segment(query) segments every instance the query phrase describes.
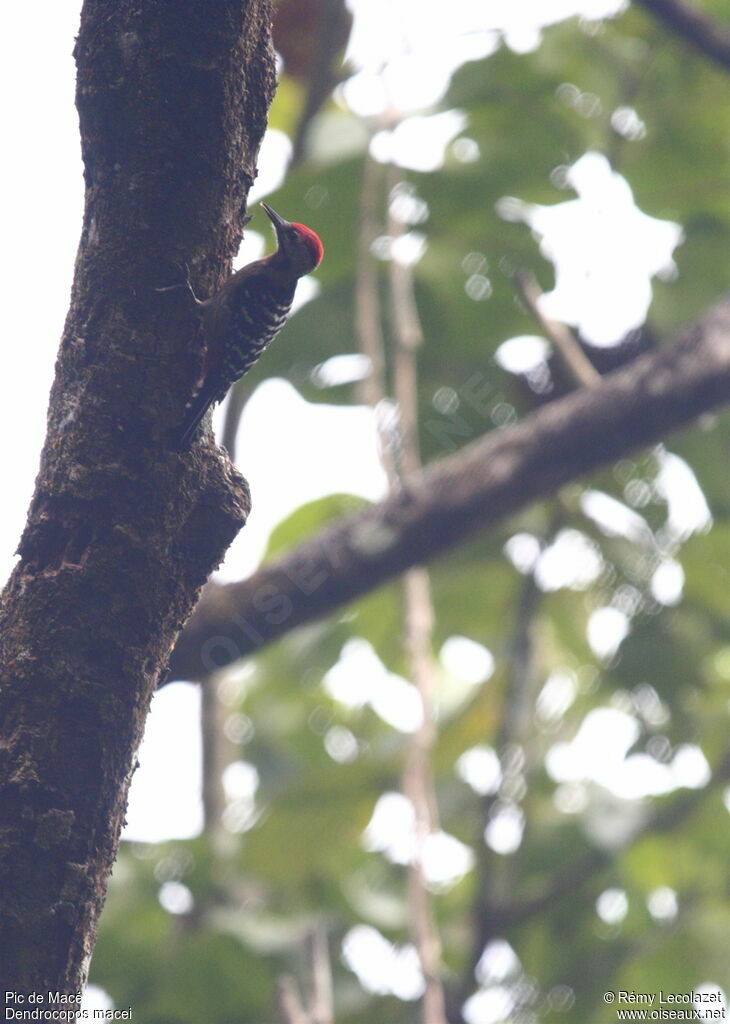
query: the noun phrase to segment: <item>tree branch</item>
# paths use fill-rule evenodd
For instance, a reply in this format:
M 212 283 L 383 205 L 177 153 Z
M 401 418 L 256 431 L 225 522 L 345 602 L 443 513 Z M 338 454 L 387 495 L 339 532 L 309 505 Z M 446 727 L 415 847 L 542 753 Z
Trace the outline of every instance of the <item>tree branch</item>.
M 236 461 L 237 436 L 245 406 L 250 396 L 250 390 L 247 384 L 239 381 L 230 389 L 226 405 L 220 443 L 228 452 L 232 462 Z
M 310 997 L 306 1004 L 302 998 L 296 981 L 291 975 L 281 975 L 277 981 L 277 1004 L 279 1012 L 280 1024 L 334 1024 L 333 989 L 327 934 L 322 925 L 314 927 L 308 936 L 306 944 L 309 973 L 308 985 Z
M 418 954 L 425 987 L 421 1004 L 423 1024 L 447 1024 L 442 976 L 442 944 L 427 883 L 425 857 L 428 841 L 438 831 L 439 819 L 432 764 L 436 732 L 434 700 L 438 674 L 433 651 L 434 611 L 428 569 L 410 568 L 402 577 L 402 643 L 408 674 L 420 697 L 422 716 L 420 724 L 407 741 L 401 788 L 413 807 L 415 848 L 408 866 L 408 904 L 409 932 Z M 394 395 L 398 411 L 399 438 L 397 448 L 383 454 L 390 465 L 390 477 L 398 478 L 397 491 L 403 490 L 400 472 L 414 480 L 422 471 L 419 440 L 417 351 L 423 342 L 423 333 L 414 294 L 412 268 L 391 257 L 388 267 Z M 388 234 L 394 243 L 404 235 L 404 226 L 394 213 L 393 195 L 402 182 L 402 172 L 392 163 L 388 172 L 389 198 Z
M 531 272 L 522 269 L 515 276 L 515 283 L 519 294 L 531 315 L 547 338 L 551 342 L 567 373 L 577 386 L 592 387 L 600 383 L 601 375 L 595 368 L 579 343 L 570 330 L 565 324 L 546 317 L 540 308 L 541 290 L 537 281 Z
M 356 285 L 355 286 L 355 329 L 360 352 L 368 358 L 368 372 L 358 384 L 357 388 L 359 400 L 375 409 L 385 394 L 384 341 L 381 324 L 377 266 L 371 252 L 371 246 L 381 229 L 378 214 L 383 167 L 367 151 L 363 161 L 362 183 L 360 189 Z
M 550 908 L 566 899 L 575 900 L 576 894 L 586 885 L 597 880 L 626 852 L 648 836 L 658 834 L 670 834 L 679 828 L 705 804 L 706 800 L 730 779 L 730 751 L 726 751 L 719 760 L 708 784 L 704 788 L 680 792 L 662 801 L 658 807 L 652 807 L 644 821 L 621 847 L 612 849 L 592 847 L 552 874 L 549 884 L 532 894 L 512 902 L 484 900 L 474 911 L 477 928 L 477 947 L 480 953 L 492 939 L 510 934 L 511 930 L 545 914 Z M 477 987 L 474 971 L 478 957 L 471 963 L 466 984 L 449 992 L 449 1019 L 455 1024 L 465 1024 L 461 1010 L 464 1003 Z
M 302 1004 L 298 988 L 295 979 L 289 975 L 283 975 L 277 981 L 276 998 L 280 1024 L 311 1024 L 309 1016 Z
M 338 59 L 347 42 L 352 19 L 343 0 L 320 0 L 320 10 L 316 44 L 313 48 L 313 58 L 309 71 L 304 104 L 294 134 L 290 166 L 294 167 L 302 163 L 306 155 L 310 131 L 315 117 L 327 100 L 338 81 Z
M 402 573 L 408 567 L 428 561 L 562 485 L 635 450 L 655 442 L 730 399 L 730 300 L 727 296 L 677 342 L 638 358 L 630 366 L 605 376 L 599 386 L 575 392 L 534 412 L 514 427 L 491 432 L 454 455 L 433 464 L 401 494 L 394 495 L 358 515 L 342 519 L 240 583 L 210 586 L 171 657 L 171 678 L 202 679 L 211 671 L 254 651 L 296 627 L 328 613 Z M 488 416 L 491 391 L 487 379 L 475 374 L 461 388 L 461 400 Z M 446 420 L 442 436 L 451 440 Z
M 196 270 L 209 286 L 222 275 L 241 238 L 245 204 L 274 86 L 269 0 L 224 0 L 212 6 L 181 0 L 174 5 L 85 0 L 77 46 L 77 95 L 86 183 L 86 205 L 71 302 L 50 399 L 47 438 L 17 565 L 0 602 L 0 988 L 22 993 L 78 995 L 83 985 L 124 816 L 128 786 L 152 693 L 166 669 L 169 652 L 207 577 L 245 520 L 249 506 L 248 487 L 225 456 L 208 443 L 184 457 L 168 452 L 167 435 L 178 422 L 195 376 L 195 321 L 182 291 L 161 295 L 154 290 L 175 275 L 175 261 L 197 255 Z
M 646 819 L 623 846 L 617 849 L 593 848 L 554 875 L 549 885 L 543 891 L 510 906 L 486 907 L 483 914 L 484 928 L 482 936 L 484 945 L 492 938 L 507 929 L 543 913 L 552 905 L 565 897 L 576 893 L 581 886 L 616 861 L 620 855 L 650 834 L 670 834 L 681 827 L 689 818 L 701 808 L 710 795 L 730 780 L 730 751 L 726 751 L 719 761 L 708 784 L 704 788 L 680 792 L 651 809 Z
M 678 35 L 689 42 L 723 68 L 730 69 L 730 27 L 711 18 L 700 10 L 681 0 L 634 0 L 647 10 Z

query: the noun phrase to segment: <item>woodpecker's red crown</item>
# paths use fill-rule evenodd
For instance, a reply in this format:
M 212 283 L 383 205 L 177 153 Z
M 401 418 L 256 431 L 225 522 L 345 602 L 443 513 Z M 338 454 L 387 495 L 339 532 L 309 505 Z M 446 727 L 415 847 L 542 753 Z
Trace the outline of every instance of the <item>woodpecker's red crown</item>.
M 318 235 L 310 228 L 303 224 L 294 221 L 291 226 L 297 230 L 312 253 L 312 257 L 314 261 L 314 270 L 321 263 L 324 253 L 324 247 L 322 242 Z
M 323 257 L 324 247 L 317 234 L 310 228 L 300 223 L 291 223 L 287 221 L 266 204 L 262 203 L 263 208 L 274 226 L 278 244 L 277 255 L 285 259 L 289 270 L 297 277 L 303 276 L 316 269 Z

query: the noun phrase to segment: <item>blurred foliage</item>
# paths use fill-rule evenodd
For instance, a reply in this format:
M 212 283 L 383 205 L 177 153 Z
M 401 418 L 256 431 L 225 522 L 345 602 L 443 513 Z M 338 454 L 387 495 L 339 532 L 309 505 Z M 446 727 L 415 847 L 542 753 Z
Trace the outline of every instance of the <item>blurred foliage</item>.
M 609 1019 L 601 995 L 608 990 L 688 992 L 705 983 L 730 985 L 727 772 L 719 767 L 726 754 L 730 692 L 730 415 L 720 412 L 665 443 L 689 465 L 711 509 L 712 525 L 695 531 L 678 529 L 659 480 L 664 448 L 626 459 L 438 561 L 432 568 L 436 651 L 452 636 L 467 637 L 491 650 L 496 667 L 487 682 L 464 682 L 443 666 L 434 772 L 443 828 L 473 850 L 474 866 L 461 878 L 434 887 L 451 999 L 474 992 L 469 965 L 480 956 L 481 940 L 507 940 L 517 957 L 510 967 L 479 975 L 483 990 L 504 996 L 503 1012 L 483 1010 L 483 1022 L 602 1024 Z M 404 738 L 369 701 L 342 703 L 322 684 L 344 650 L 373 650 L 388 673 L 403 673 L 397 586 L 390 586 L 287 638 L 217 682 L 227 715 L 247 715 L 249 738 L 235 755 L 257 768 L 258 792 L 232 816 L 234 831 L 214 830 L 195 841 L 122 848 L 110 891 L 90 976 L 141 1024 L 273 1022 L 275 978 L 290 971 L 306 982 L 302 940 L 316 922 L 327 927 L 332 955 L 338 1024 L 415 1022 L 415 1004 L 361 989 L 338 950 L 354 925 L 370 924 L 396 945 L 407 941 L 404 868 L 361 841 L 379 796 L 399 789 Z M 458 68 L 440 108 L 463 110 L 466 124 L 437 171 L 404 173 L 407 196 L 427 204 L 428 218 L 414 225 L 428 244 L 415 269 L 418 304 L 426 335 L 419 366 L 422 446 L 427 459 L 440 457 L 545 400 L 492 361 L 502 341 L 537 329 L 515 298 L 513 271 L 530 267 L 548 289 L 553 276 L 527 226 L 500 218 L 496 204 L 504 195 L 551 206 L 569 197 L 555 172 L 590 150 L 602 151 L 628 180 L 640 209 L 683 226 L 676 281 L 655 282 L 650 325 L 660 340 L 700 314 L 725 289 L 730 235 L 729 170 L 730 79 L 637 8 L 612 20 L 587 24 L 571 19 L 545 30 L 539 49 L 518 55 L 501 44 L 493 55 Z M 271 200 L 276 208 L 301 211 L 327 241 L 318 296 L 302 309 L 246 381 L 284 375 L 311 401 L 355 403 L 353 385 L 320 388 L 312 371 L 333 355 L 355 352 L 354 304 L 358 214 L 368 127 L 332 100 L 313 124 L 309 154 Z M 613 790 L 607 778 L 557 783 L 549 753 L 578 735 L 595 711 L 608 707 L 634 723 L 636 739 L 624 755 L 667 768 L 690 745 L 700 746 L 716 777 L 663 795 L 634 797 Z M 534 677 L 528 726 L 502 753 L 502 791 L 478 796 L 454 769 L 461 754 L 502 737 L 515 638 L 530 638 Z M 529 581 L 505 555 L 505 543 L 520 534 L 544 552 L 559 541 L 564 530 L 592 545 L 598 564 L 592 578 L 540 593 L 526 619 L 519 604 Z M 336 494 L 298 510 L 271 535 L 269 556 L 291 547 L 360 503 Z M 497 854 L 482 841 L 484 826 L 509 805 L 524 813 L 524 841 L 513 855 Z M 592 613 L 608 608 L 623 615 L 628 634 L 614 652 L 598 657 L 587 640 Z M 292 48 L 297 77 L 284 77 L 271 122 L 293 132 L 307 79 Z M 630 536 L 590 512 L 585 486 L 632 508 L 640 528 Z M 669 561 L 682 567 L 682 600 L 657 596 L 656 572 Z M 623 106 L 636 110 L 646 131 L 630 141 L 612 127 L 612 113 Z M 172 914 L 157 901 L 161 886 L 185 886 L 193 903 Z M 464 290 L 476 264 L 491 286 L 479 301 Z M 621 913 L 598 915 L 597 901 L 608 890 L 618 890 Z M 546 699 L 556 674 L 569 680 L 565 700 Z M 383 169 L 377 213 L 384 219 L 386 189 Z M 722 1 L 703 7 L 721 18 Z

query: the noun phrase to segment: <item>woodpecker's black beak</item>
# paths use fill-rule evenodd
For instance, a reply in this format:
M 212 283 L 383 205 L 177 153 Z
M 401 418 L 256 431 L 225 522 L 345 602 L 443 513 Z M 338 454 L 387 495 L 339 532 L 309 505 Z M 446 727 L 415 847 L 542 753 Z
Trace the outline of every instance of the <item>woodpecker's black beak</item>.
M 277 240 L 281 245 L 283 236 L 292 224 L 278 214 L 267 204 L 263 202 L 260 204 L 273 224 L 277 236 Z

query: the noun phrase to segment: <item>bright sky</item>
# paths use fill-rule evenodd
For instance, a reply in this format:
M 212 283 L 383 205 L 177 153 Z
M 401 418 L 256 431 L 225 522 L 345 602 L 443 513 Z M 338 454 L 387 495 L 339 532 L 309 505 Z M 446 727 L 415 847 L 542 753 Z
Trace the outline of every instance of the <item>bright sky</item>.
M 82 210 L 82 184 L 71 53 L 81 4 L 61 0 L 44 6 L 42 19 L 33 4 L 12 4 L 5 13 L 0 80 L 6 101 L 3 205 L 5 306 L 5 372 L 0 375 L 0 430 L 5 438 L 0 474 L 13 485 L 5 496 L 0 519 L 0 576 L 10 572 L 36 474 L 56 350 L 66 313 Z M 356 22 L 349 55 L 360 71 L 342 92 L 345 103 L 366 116 L 392 103 L 409 116 L 395 132 L 375 140 L 374 154 L 417 168 L 438 168 L 446 146 L 466 122 L 459 110 L 429 116 L 428 107 L 440 99 L 456 66 L 465 59 L 490 53 L 502 34 L 517 52 L 537 46 L 541 26 L 580 10 L 588 19 L 612 15 L 624 5 L 616 0 L 450 0 L 450 33 L 445 35 L 441 4 L 414 0 L 351 0 Z M 673 275 L 672 253 L 683 237 L 680 226 L 650 218 L 636 207 L 628 184 L 597 153 L 588 153 L 561 174 L 568 191 L 549 206 L 529 206 L 517 197 L 495 197 L 500 215 L 528 223 L 557 267 L 557 286 L 545 300 L 545 311 L 577 326 L 597 343 L 608 344 L 645 318 L 652 275 Z M 338 490 L 377 499 L 386 484 L 377 460 L 372 419 L 367 410 L 308 405 L 287 382 L 272 379 L 257 391 L 246 411 L 239 441 L 242 467 L 251 482 L 255 505 L 250 523 L 232 549 L 222 573 L 237 579 L 256 565 L 271 527 L 304 501 Z M 155 700 L 133 787 L 127 836 L 150 841 L 194 835 L 200 828 L 197 688 L 177 685 L 166 688 Z M 567 809 L 583 807 L 587 786 L 601 786 L 618 798 L 628 799 L 706 782 L 706 763 L 699 748 L 683 748 L 668 765 L 628 752 L 637 726 L 636 710 L 623 707 L 592 711 L 573 742 L 554 746 L 547 764 Z M 401 732 L 411 730 L 418 718 L 409 683 L 389 674 L 365 642 L 354 642 L 328 676 L 327 687 L 338 700 L 366 703 Z M 537 565 L 544 589 L 587 586 L 602 569 L 598 548 L 577 530 L 565 530 L 545 552 L 527 533 L 514 536 L 505 553 L 523 573 Z M 374 967 L 364 985 L 414 998 L 421 984 L 412 951 L 396 950 L 372 929 L 352 929 L 343 952 L 359 973 L 369 949 Z M 666 452 L 660 482 L 669 498 L 676 537 L 707 527 L 709 513 L 689 467 Z M 397 793 L 383 796 L 363 841 L 397 861 L 407 855 L 408 837 L 393 824 L 408 821 Z M 493 655 L 464 637 L 440 654 L 458 694 L 492 674 Z M 514 954 L 500 947 L 483 966 L 495 983 L 467 1017 L 487 1024 L 504 1011 L 504 991 L 496 984 L 509 974 Z M 595 611 L 588 637 L 598 657 L 608 656 L 630 627 L 630 612 L 609 608 Z M 444 834 L 436 838 L 430 870 L 433 884 L 447 885 L 471 867 L 465 848 Z M 481 746 L 459 761 L 459 776 L 479 792 L 488 792 L 500 770 L 493 751 Z M 289 143 L 272 132 L 263 149 L 256 201 L 281 180 Z M 515 804 L 493 820 L 485 841 L 505 855 L 520 846 L 523 825 Z M 610 510 L 600 496 L 586 497 L 586 513 L 631 535 L 642 531 L 641 517 L 627 506 Z M 545 359 L 544 339 L 505 339 L 499 362 L 512 371 Z M 670 605 L 681 596 L 681 569 L 669 559 L 658 567 L 656 598 Z M 573 699 L 570 677 L 546 683 L 545 714 Z M 614 113 L 616 129 L 639 138 L 643 125 L 627 107 Z M 333 760 L 345 760 L 355 751 L 345 732 L 329 740 Z M 619 914 L 623 905 L 615 895 L 606 898 L 598 915 Z M 245 259 L 261 252 L 262 237 L 249 232 Z M 658 915 L 671 904 L 671 892 L 655 898 Z M 623 240 L 629 232 L 634 240 L 629 264 Z M 287 422 L 286 444 L 275 426 Z M 568 91 L 564 101 L 579 103 L 581 98 Z

